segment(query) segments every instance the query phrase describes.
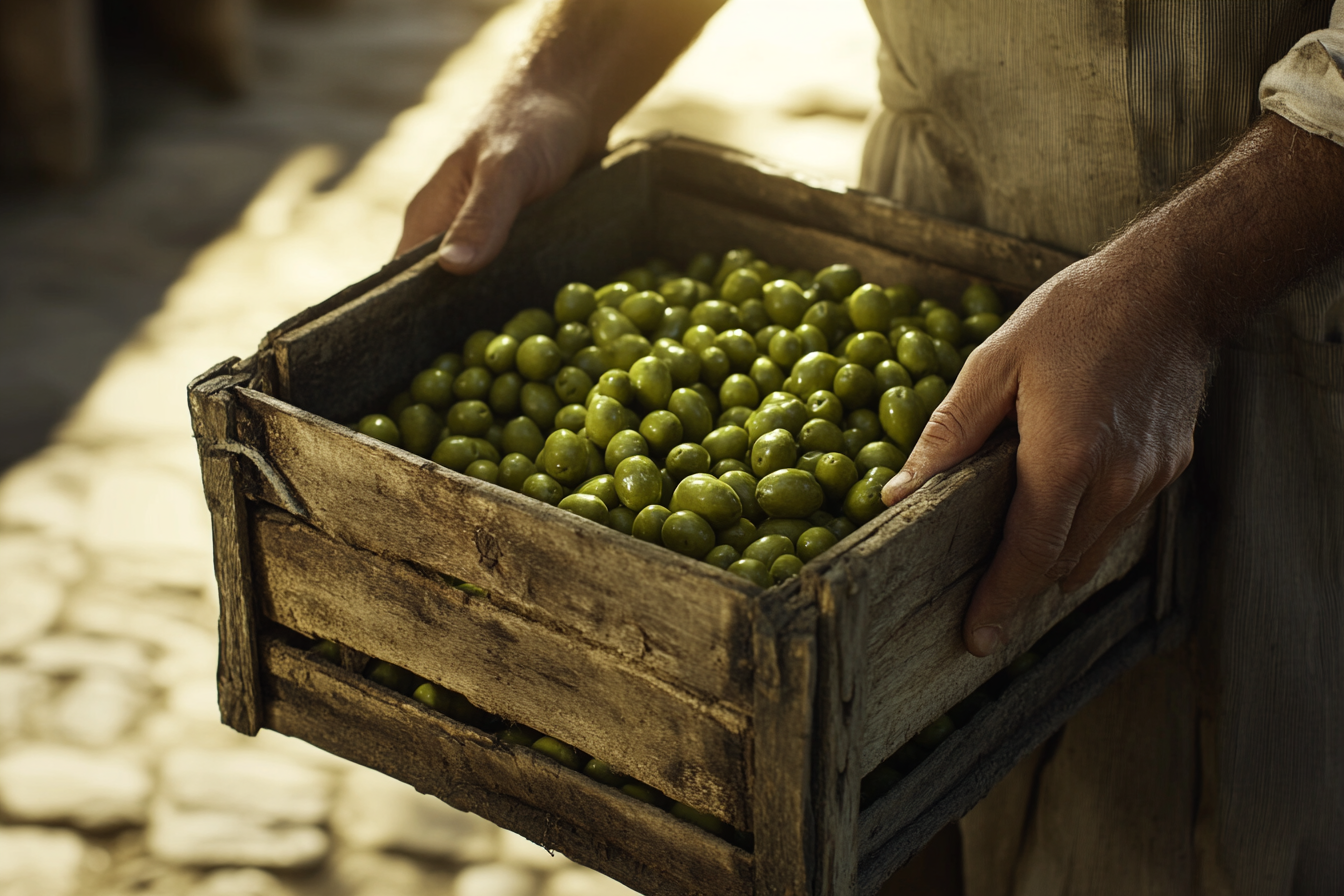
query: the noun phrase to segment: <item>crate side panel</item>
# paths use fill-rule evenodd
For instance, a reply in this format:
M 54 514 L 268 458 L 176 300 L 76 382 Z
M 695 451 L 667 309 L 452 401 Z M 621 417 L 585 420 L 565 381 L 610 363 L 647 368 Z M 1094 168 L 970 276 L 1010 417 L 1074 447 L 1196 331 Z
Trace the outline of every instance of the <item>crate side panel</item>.
M 749 829 L 745 743 L 750 734 L 748 717 L 717 704 L 707 704 L 648 675 L 634 663 L 424 575 L 410 567 L 336 541 L 278 511 L 261 509 L 252 515 L 258 597 L 262 611 L 274 621 L 305 634 L 328 639 L 408 669 L 425 678 L 462 693 L 481 707 L 555 736 L 611 763 L 617 770 L 654 785 L 676 799 Z
M 477 329 L 498 329 L 512 314 L 526 307 L 551 307 L 556 290 L 569 280 L 602 279 L 647 256 L 651 247 L 647 153 L 641 153 L 609 168 L 591 170 L 520 218 L 499 257 L 478 274 L 457 278 L 441 270 L 432 254 L 372 291 L 273 340 L 281 373 L 280 395 L 296 405 L 331 420 L 348 421 L 382 409 L 382 403 L 400 390 L 439 353 L 459 350 L 465 338 Z
M 704 698 L 716 700 L 748 714 L 751 706 L 752 596 L 756 589 L 724 572 L 487 483 L 472 479 L 254 392 L 240 390 L 240 402 L 260 432 L 258 448 L 287 481 L 308 514 L 308 522 L 339 541 L 479 584 L 509 610 L 595 642 Z
M 1055 584 L 1029 601 L 1016 621 L 1010 646 L 985 659 L 967 653 L 962 636 L 962 622 L 976 584 L 985 567 L 979 565 L 934 598 L 914 608 L 893 627 L 888 627 L 885 640 L 868 639 L 870 703 L 864 735 L 862 767 L 867 774 L 932 720 L 968 695 L 1090 596 L 1125 575 L 1140 561 L 1150 544 L 1155 515 L 1151 509 L 1121 534 L 1092 580 L 1067 595 Z
M 273 641 L 263 651 L 269 697 L 266 708 L 266 726 L 397 778 L 464 810 L 474 812 L 653 896 L 691 896 L 695 894 L 747 894 L 751 893 L 752 856 L 664 812 L 597 783 L 531 751 L 504 743 L 317 659 Z
M 659 190 L 655 199 L 658 227 L 656 235 L 659 252 L 673 259 L 687 259 L 700 250 L 720 254 L 732 248 L 748 247 L 772 263 L 815 270 L 841 262 L 854 265 L 867 281 L 886 284 L 909 283 L 925 294 L 954 304 L 973 278 L 962 272 L 814 227 L 777 220 L 751 211 L 674 190 Z
M 784 171 L 743 153 L 678 137 L 659 144 L 659 185 L 747 208 L 769 218 L 805 225 L 922 258 L 1019 291 L 1029 291 L 1075 260 L 1076 256 L 1001 234 L 909 210 L 886 198 Z

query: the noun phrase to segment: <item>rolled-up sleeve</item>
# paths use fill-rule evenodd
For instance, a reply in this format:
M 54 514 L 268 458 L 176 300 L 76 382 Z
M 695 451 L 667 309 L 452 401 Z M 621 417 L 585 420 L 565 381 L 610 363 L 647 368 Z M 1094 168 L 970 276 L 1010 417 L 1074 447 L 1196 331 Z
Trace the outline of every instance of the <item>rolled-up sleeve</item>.
M 1300 39 L 1288 54 L 1267 71 L 1260 84 L 1259 96 L 1262 109 L 1279 115 L 1305 130 L 1344 146 L 1344 0 L 1336 0 L 1332 10 L 1329 28 L 1310 33 Z

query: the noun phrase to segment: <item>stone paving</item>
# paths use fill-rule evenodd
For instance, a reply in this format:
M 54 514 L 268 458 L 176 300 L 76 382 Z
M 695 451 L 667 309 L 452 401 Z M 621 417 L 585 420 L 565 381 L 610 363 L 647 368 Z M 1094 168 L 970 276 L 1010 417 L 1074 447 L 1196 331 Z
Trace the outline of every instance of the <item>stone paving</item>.
M 604 896 L 630 892 L 615 882 L 401 784 L 269 731 L 248 739 L 219 724 L 214 695 L 216 603 L 209 530 L 183 392 L 189 379 L 223 357 L 246 354 L 268 327 L 378 268 L 395 244 L 404 203 L 431 171 L 528 28 L 539 4 L 525 1 L 504 8 L 447 61 L 420 104 L 397 117 L 383 137 L 331 188 L 320 188 L 340 166 L 329 146 L 300 146 L 270 177 L 232 229 L 200 249 L 154 313 L 114 355 L 49 444 L 0 478 L 0 896 L 169 895 L 192 896 L 419 896 Z M 734 0 L 669 78 L 618 130 L 618 135 L 669 127 L 760 152 L 823 175 L 853 181 L 864 114 L 873 102 L 875 41 L 858 0 Z M 802 67 L 794 61 L 822 53 L 832 64 Z

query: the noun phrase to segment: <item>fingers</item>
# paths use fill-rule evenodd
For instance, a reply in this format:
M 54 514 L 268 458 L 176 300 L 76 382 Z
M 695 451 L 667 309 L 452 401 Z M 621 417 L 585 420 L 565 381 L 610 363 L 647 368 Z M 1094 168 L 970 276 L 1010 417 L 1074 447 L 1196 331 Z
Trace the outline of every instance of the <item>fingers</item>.
M 902 500 L 920 487 L 931 477 L 950 468 L 974 454 L 1012 410 L 1016 384 L 996 363 L 995 358 L 982 347 L 970 359 L 943 402 L 934 410 L 902 469 L 883 487 L 882 500 L 889 506 Z
M 1121 533 L 1131 525 L 1152 502 L 1165 485 L 1164 481 L 1154 481 L 1136 495 L 1126 507 L 1111 517 L 1102 531 L 1082 552 L 1073 569 L 1060 580 L 1060 587 L 1066 593 L 1077 589 L 1085 584 L 1094 576 Z
M 1018 453 L 1016 489 L 1005 522 L 1004 537 L 987 571 L 978 583 L 964 622 L 964 639 L 968 650 L 976 656 L 988 656 L 1006 643 L 1012 620 L 1023 602 L 1063 574 L 1060 565 L 1078 509 L 1092 480 L 1095 467 L 1084 449 L 1076 452 L 1071 460 L 1052 450 L 1039 451 L 1025 441 Z
M 477 166 L 465 199 L 448 228 L 438 254 L 440 266 L 451 273 L 466 274 L 478 270 L 498 255 L 523 204 L 527 188 L 525 181 L 515 170 L 510 177 L 508 167 L 486 160 Z

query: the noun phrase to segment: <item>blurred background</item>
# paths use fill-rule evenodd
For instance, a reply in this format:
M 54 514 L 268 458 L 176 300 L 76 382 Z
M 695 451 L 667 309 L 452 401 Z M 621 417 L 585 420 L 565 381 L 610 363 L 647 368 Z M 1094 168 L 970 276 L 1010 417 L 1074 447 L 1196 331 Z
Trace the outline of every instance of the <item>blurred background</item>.
M 112 894 L 407 896 L 597 896 L 629 892 L 615 883 L 394 781 L 269 732 L 249 739 L 219 725 L 214 695 L 216 602 L 209 527 L 185 402 L 187 380 L 223 358 L 248 355 L 269 327 L 376 270 L 391 256 L 405 204 L 451 147 L 539 12 L 538 0 L 5 0 L 0 3 L 0 493 L 0 896 Z M 866 115 L 876 103 L 876 38 L 861 0 L 732 0 L 662 84 L 616 128 L 612 142 L 665 128 L 740 148 L 812 176 L 855 183 Z

